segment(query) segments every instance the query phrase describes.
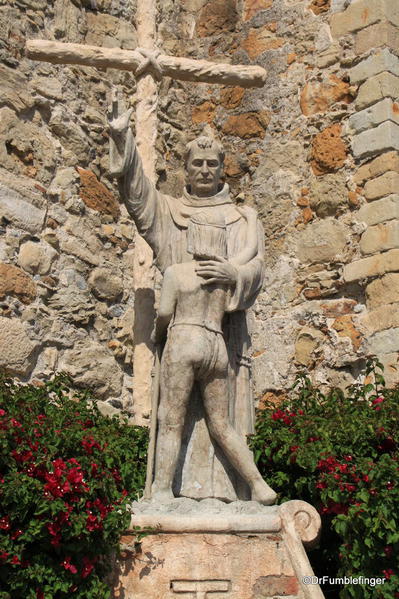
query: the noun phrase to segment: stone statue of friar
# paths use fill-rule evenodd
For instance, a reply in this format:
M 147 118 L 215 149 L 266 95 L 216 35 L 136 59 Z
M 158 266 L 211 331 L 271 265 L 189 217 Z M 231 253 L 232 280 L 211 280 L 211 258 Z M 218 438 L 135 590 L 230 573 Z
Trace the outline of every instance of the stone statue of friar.
M 196 261 L 195 273 L 203 282 L 203 286 L 221 286 L 228 291 L 223 313 L 222 333 L 227 350 L 226 387 L 228 395 L 226 417 L 242 439 L 253 432 L 253 406 L 250 381 L 250 340 L 248 332 L 246 311 L 254 302 L 262 286 L 264 265 L 264 234 L 260 221 L 256 222 L 252 237 L 253 250 L 248 251 L 248 216 L 236 207 L 231 198 L 228 185 L 221 182 L 224 158 L 223 147 L 212 137 L 202 136 L 187 145 L 185 161 L 187 182 L 181 198 L 174 198 L 158 191 L 145 175 L 130 126 L 131 110 L 121 112 L 119 99 L 115 98 L 108 114 L 110 137 L 110 174 L 118 179 L 120 195 L 140 234 L 153 250 L 155 264 L 162 274 L 171 266 L 193 261 L 188 244 L 188 230 L 190 223 L 205 210 L 215 221 L 222 216 L 226 238 L 226 254 Z M 201 385 L 194 382 L 191 387 L 184 427 L 179 434 L 179 455 L 174 474 L 173 495 L 197 499 L 213 497 L 229 501 L 251 497 L 247 477 L 242 478 L 243 471 L 236 467 L 209 432 L 201 392 Z M 265 503 L 273 503 L 276 495 L 266 484 L 262 492 L 258 484 L 258 495 L 251 490 L 253 497 Z M 155 465 L 155 481 L 159 466 Z M 234 260 L 239 256 L 245 259 Z

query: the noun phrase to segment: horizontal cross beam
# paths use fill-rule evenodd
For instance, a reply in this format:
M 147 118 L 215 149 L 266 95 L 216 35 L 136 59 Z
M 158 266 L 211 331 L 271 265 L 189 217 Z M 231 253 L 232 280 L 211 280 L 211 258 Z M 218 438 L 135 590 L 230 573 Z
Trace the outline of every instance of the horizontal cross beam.
M 44 40 L 27 40 L 26 44 L 27 56 L 33 60 L 49 62 L 57 64 L 70 64 L 81 65 L 99 68 L 112 68 L 129 71 L 134 74 L 143 62 L 143 56 L 135 50 L 124 50 L 116 48 L 105 48 L 72 43 L 66 43 Z M 267 71 L 259 66 L 243 66 L 177 57 L 160 54 L 157 59 L 162 75 L 185 81 L 222 84 L 220 85 L 237 85 L 245 88 L 254 87 L 262 87 L 265 83 Z

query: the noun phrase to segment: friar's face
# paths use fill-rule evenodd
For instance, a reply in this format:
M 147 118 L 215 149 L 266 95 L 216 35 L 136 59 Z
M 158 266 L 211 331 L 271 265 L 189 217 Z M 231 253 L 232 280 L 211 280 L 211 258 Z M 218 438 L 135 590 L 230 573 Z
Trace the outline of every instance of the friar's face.
M 187 181 L 191 194 L 200 197 L 206 197 L 214 195 L 218 192 L 223 165 L 217 152 L 212 148 L 204 148 L 194 147 L 191 151 L 186 165 Z

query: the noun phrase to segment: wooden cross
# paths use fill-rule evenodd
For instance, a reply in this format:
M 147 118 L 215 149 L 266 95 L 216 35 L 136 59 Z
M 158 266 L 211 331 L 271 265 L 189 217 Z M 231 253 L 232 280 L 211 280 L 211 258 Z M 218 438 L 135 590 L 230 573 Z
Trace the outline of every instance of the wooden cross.
M 145 424 L 150 411 L 151 401 L 151 373 L 153 368 L 154 354 L 150 339 L 154 316 L 152 303 L 154 282 L 154 272 L 152 251 L 141 237 L 137 235 L 134 261 L 135 307 L 133 374 L 134 378 L 133 405 L 137 423 Z M 26 44 L 27 55 L 30 59 L 60 64 L 71 64 L 102 68 L 112 68 L 129 71 L 135 74 L 142 64 L 143 56 L 139 51 L 97 47 L 43 40 L 28 40 Z M 161 76 L 169 76 L 178 80 L 240 86 L 246 88 L 264 86 L 267 73 L 262 67 L 224 64 L 164 55 L 160 54 L 157 58 Z M 147 177 L 152 181 L 156 180 L 155 166 L 156 162 L 155 144 L 157 135 L 157 112 L 158 94 L 156 81 L 150 73 L 139 78 L 137 82 L 136 131 L 136 141 Z M 156 43 L 156 0 L 137 0 L 136 22 L 139 47 L 154 51 Z
M 60 64 L 68 64 L 81 65 L 100 68 L 112 68 L 129 71 L 135 74 L 143 60 L 143 56 L 136 50 L 124 50 L 116 48 L 105 48 L 94 46 L 87 46 L 75 43 L 66 43 L 37 39 L 27 40 L 26 47 L 28 57 L 34 60 L 43 61 Z M 162 76 L 168 76 L 178 80 L 208 83 L 217 83 L 223 85 L 235 85 L 243 87 L 262 87 L 266 79 L 266 70 L 259 66 L 251 66 L 233 65 L 171 56 L 160 54 L 157 59 L 160 67 Z

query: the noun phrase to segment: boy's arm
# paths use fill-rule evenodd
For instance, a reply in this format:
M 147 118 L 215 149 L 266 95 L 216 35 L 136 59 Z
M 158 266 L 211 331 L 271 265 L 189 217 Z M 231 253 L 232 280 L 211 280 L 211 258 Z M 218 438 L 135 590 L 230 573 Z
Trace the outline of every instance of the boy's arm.
M 154 343 L 159 344 L 163 342 L 166 336 L 166 332 L 169 324 L 174 314 L 177 298 L 177 290 L 175 277 L 171 268 L 169 268 L 165 273 L 163 281 L 158 312 L 152 337 Z

